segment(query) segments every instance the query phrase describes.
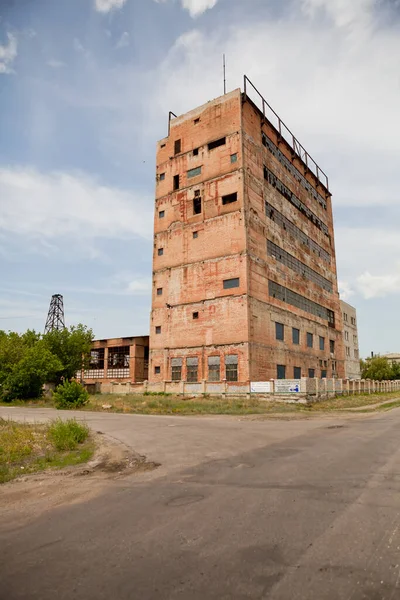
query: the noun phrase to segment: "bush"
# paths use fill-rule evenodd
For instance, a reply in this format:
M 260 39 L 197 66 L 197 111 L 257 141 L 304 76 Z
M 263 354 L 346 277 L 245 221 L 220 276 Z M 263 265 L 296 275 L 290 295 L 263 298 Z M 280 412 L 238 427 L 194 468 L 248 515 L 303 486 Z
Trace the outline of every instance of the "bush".
M 89 395 L 86 389 L 82 385 L 75 381 L 66 381 L 57 387 L 53 395 L 56 408 L 61 409 L 72 409 L 80 407 L 86 404 L 89 399 Z
M 89 437 L 89 429 L 86 424 L 79 423 L 74 419 L 64 421 L 60 419 L 57 419 L 50 424 L 47 431 L 48 439 L 53 443 L 57 450 L 74 450 L 78 444 L 82 443 Z

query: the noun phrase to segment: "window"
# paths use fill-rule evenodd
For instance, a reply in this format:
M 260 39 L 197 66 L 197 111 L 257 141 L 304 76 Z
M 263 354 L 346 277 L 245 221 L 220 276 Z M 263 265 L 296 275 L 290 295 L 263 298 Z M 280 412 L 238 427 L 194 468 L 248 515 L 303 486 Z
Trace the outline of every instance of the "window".
M 348 341 L 349 339 L 349 335 L 348 331 L 345 331 L 345 341 Z
M 130 350 L 129 346 L 125 346 L 121 347 L 113 347 L 108 349 L 108 375 L 111 377 L 125 377 L 129 376 L 129 368 Z
M 325 370 L 321 370 L 321 378 L 323 379 L 327 377 L 327 371 Z
M 171 380 L 174 381 L 180 381 L 182 378 L 182 365 L 183 361 L 182 358 L 172 358 L 171 363 Z
M 201 173 L 202 168 L 201 167 L 198 167 L 191 169 L 188 171 L 187 172 L 187 177 L 190 178 L 200 175 Z
M 298 345 L 299 345 L 300 341 L 300 330 L 295 328 L 292 328 L 292 340 L 293 344 Z
M 330 352 L 332 355 L 335 351 L 335 342 L 334 340 L 330 340 Z
M 313 348 L 313 334 L 308 332 L 307 333 L 307 347 L 312 348 Z
M 105 355 L 105 348 L 97 348 L 99 349 L 94 349 L 90 351 L 88 370 L 85 371 L 85 377 L 90 378 L 104 377 Z
M 180 185 L 180 179 L 179 174 L 173 177 L 173 189 L 174 191 L 179 189 Z
M 356 345 L 357 345 L 358 339 L 357 341 L 357 336 L 355 335 L 353 335 L 353 344 Z
M 188 382 L 197 382 L 198 380 L 198 358 L 196 357 L 191 357 L 186 359 L 187 373 L 187 378 L 186 378 Z
M 211 150 L 226 144 L 226 138 L 224 137 L 222 138 L 221 138 L 208 144 L 208 150 Z
M 222 204 L 225 205 L 231 203 L 233 203 L 237 201 L 237 194 L 236 192 L 234 193 L 222 196 Z
M 325 350 L 325 338 L 321 336 L 319 338 L 319 349 L 323 351 Z
M 208 381 L 214 382 L 219 381 L 220 381 L 220 357 L 218 356 L 212 356 L 208 357 Z
M 198 156 L 199 152 L 199 148 L 195 148 L 194 150 L 193 148 L 193 156 Z
M 355 359 L 359 359 L 359 350 L 355 349 L 354 352 L 354 357 Z
M 347 322 L 348 320 L 348 315 L 345 313 L 343 313 L 344 321 Z
M 286 379 L 286 366 L 284 365 L 277 365 L 277 379 Z
M 157 334 L 161 334 L 161 326 L 156 326 L 155 329 L 155 333 Z
M 161 181 L 165 180 L 165 173 L 161 173 L 159 177 L 160 182 Z
M 154 371 L 155 374 L 160 374 L 161 372 L 161 367 L 159 366 L 155 366 Z
M 166 144 L 164 142 L 162 145 L 161 143 L 161 148 L 165 148 Z
M 193 233 L 193 237 L 194 239 L 198 238 L 198 231 L 194 231 Z
M 201 214 L 202 210 L 202 201 L 201 197 L 195 197 L 193 200 L 193 214 Z
M 237 162 L 237 153 L 234 153 L 236 154 L 232 154 L 230 157 L 230 160 L 232 164 Z
M 192 315 L 194 320 L 198 319 L 199 317 L 199 312 L 195 311 L 197 312 L 193 312 Z
M 165 214 L 165 212 L 166 211 L 162 210 L 160 211 L 159 212 L 159 218 L 164 218 Z
M 276 340 L 279 340 L 284 341 L 284 324 L 283 324 L 276 322 L 275 324 Z
M 314 315 L 322 319 L 327 319 L 329 327 L 335 327 L 335 316 L 334 312 L 314 302 L 271 280 L 269 280 L 269 294 L 270 296 L 288 304 L 289 305 L 294 306 L 304 311 Z
M 223 288 L 226 289 L 230 289 L 239 287 L 240 280 L 238 279 L 240 278 L 235 278 L 231 279 L 228 279 L 223 281 Z
M 238 356 L 236 355 L 229 355 L 225 356 L 225 360 L 226 380 L 229 381 L 238 381 Z
M 294 379 L 301 379 L 301 367 L 294 367 Z
M 200 122 L 200 118 L 196 118 L 195 120 L 194 118 L 194 123 L 195 125 L 199 123 Z
M 161 296 L 163 292 L 163 288 L 157 288 L 157 296 Z
M 336 374 L 337 368 L 337 364 L 335 360 L 332 360 L 332 374 Z
M 356 319 L 353 317 L 351 317 L 351 324 L 355 326 L 356 324 Z
M 177 139 L 179 140 L 175 140 L 174 147 L 174 153 L 175 155 L 180 153 L 181 151 L 181 139 Z
M 310 378 L 314 378 L 315 376 L 315 369 L 310 368 L 309 370 L 308 368 L 308 377 Z
M 347 345 L 346 347 L 346 356 L 349 357 L 350 357 L 350 349 Z
M 162 256 L 163 254 L 164 249 L 162 248 L 158 248 L 158 256 Z

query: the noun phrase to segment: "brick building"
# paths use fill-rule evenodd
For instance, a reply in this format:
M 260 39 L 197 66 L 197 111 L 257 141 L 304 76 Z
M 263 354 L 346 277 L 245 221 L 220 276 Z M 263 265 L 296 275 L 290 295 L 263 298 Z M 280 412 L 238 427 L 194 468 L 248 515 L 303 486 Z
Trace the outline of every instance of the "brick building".
M 274 378 L 344 376 L 344 356 L 341 314 L 337 283 L 331 196 L 325 175 L 254 88 L 251 100 L 249 94 L 250 82 L 245 78 L 245 94 L 238 89 L 176 118 L 170 118 L 168 137 L 158 142 L 157 158 L 149 380 L 265 381 Z
M 347 379 L 361 379 L 361 374 L 359 350 L 358 333 L 356 309 L 352 306 L 341 300 L 341 306 L 343 322 L 343 335 L 345 354 L 345 374 Z
M 149 336 L 141 336 L 137 337 L 129 337 L 95 340 L 92 344 L 90 368 L 81 374 L 81 378 L 86 384 L 101 383 L 108 383 L 114 381 L 135 383 L 144 381 L 148 379 L 149 345 Z

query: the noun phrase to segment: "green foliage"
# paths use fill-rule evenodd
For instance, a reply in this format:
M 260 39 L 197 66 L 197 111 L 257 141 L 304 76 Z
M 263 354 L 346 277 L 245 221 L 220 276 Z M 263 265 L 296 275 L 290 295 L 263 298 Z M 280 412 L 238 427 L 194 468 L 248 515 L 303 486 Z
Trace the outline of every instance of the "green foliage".
M 88 402 L 89 396 L 88 392 L 82 385 L 75 381 L 71 381 L 66 380 L 56 388 L 53 396 L 56 408 L 61 409 L 73 409 L 78 408 L 84 405 Z
M 394 363 L 392 364 L 387 358 L 379 356 L 376 356 L 360 361 L 361 369 L 361 375 L 362 379 L 368 379 L 380 381 L 387 380 L 395 380 L 400 379 L 400 364 Z
M 70 380 L 75 377 L 77 373 L 88 366 L 88 362 L 90 357 L 91 343 L 93 339 L 93 331 L 80 323 L 78 326 L 67 329 L 60 331 L 55 330 L 48 333 L 43 336 L 43 341 L 51 352 L 58 357 L 62 364 L 62 369 L 58 372 L 54 382 L 59 383 L 65 379 Z
M 50 424 L 47 431 L 47 437 L 58 450 L 73 450 L 87 439 L 89 435 L 89 427 L 85 424 L 79 423 L 74 419 L 64 421 L 60 419 L 56 419 Z

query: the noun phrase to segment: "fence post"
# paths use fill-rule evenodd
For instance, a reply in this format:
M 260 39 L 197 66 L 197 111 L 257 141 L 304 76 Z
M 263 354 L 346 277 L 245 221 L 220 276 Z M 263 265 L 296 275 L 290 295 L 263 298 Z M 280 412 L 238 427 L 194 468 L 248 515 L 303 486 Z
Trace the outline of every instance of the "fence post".
M 181 380 L 180 383 L 180 393 L 183 397 L 184 396 L 185 390 L 185 384 L 184 380 Z
M 202 381 L 202 394 L 206 394 L 206 381 L 204 378 Z
M 339 392 L 337 392 L 341 395 L 343 395 L 343 379 L 338 379 L 339 385 Z
M 228 389 L 227 380 L 225 379 L 221 380 L 223 381 L 223 391 L 224 389 L 223 393 L 226 399 Z
M 315 381 L 315 395 L 318 400 L 319 394 L 319 380 L 316 376 Z
M 144 393 L 147 393 L 148 391 L 148 380 L 145 380 L 144 383 Z

